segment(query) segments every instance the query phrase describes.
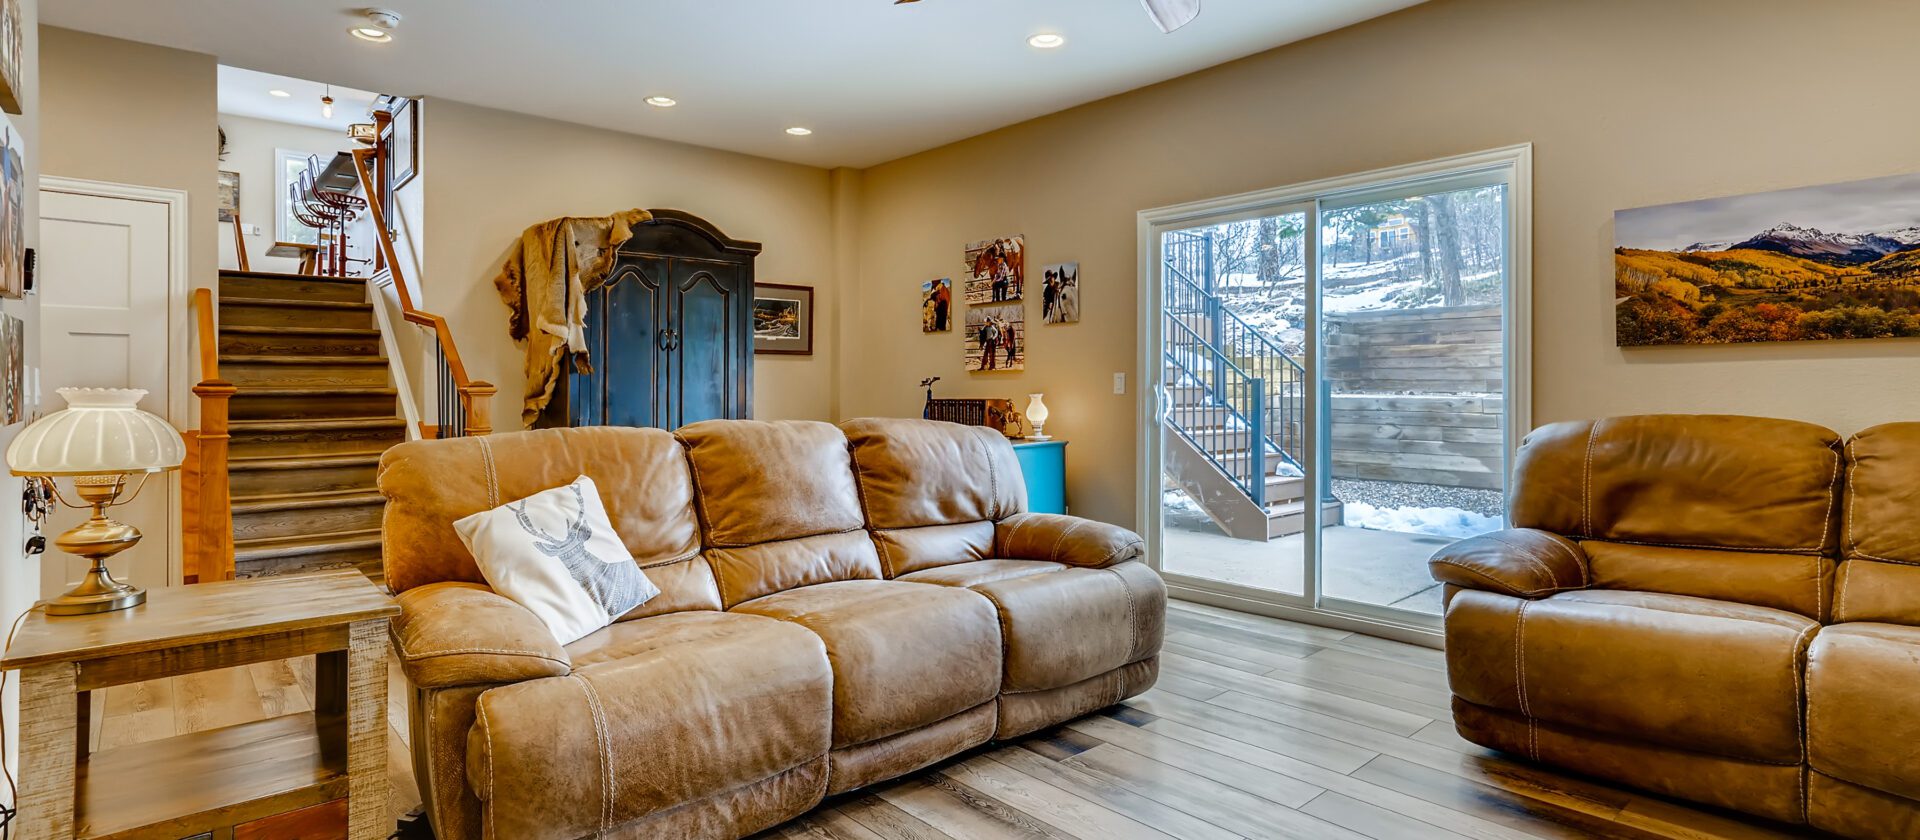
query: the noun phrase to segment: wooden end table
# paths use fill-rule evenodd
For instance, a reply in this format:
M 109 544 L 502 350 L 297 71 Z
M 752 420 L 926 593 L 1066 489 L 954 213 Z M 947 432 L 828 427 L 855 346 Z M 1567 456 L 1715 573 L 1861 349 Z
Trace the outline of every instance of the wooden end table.
M 55 617 L 36 611 L 24 621 L 0 668 L 21 671 L 19 824 L 25 840 L 144 840 L 345 837 L 351 840 L 384 840 L 394 827 L 387 819 L 387 623 L 399 607 L 355 569 L 316 574 L 206 583 L 151 591 L 146 604 L 112 613 Z M 316 657 L 314 710 L 90 753 L 90 691 L 171 676 L 311 655 Z

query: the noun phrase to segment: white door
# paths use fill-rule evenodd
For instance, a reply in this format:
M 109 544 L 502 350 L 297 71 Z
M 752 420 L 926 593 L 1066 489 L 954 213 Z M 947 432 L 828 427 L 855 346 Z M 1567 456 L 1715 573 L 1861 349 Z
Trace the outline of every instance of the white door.
M 56 389 L 66 387 L 106 387 L 146 389 L 141 408 L 180 423 L 170 408 L 173 381 L 170 316 L 177 265 L 172 253 L 174 205 L 161 201 L 84 192 L 78 187 L 41 189 L 41 242 L 37 272 L 41 301 L 41 414 L 66 406 Z M 144 540 L 109 563 L 116 577 L 149 588 L 168 586 L 178 580 L 177 502 L 172 474 L 155 474 L 133 502 L 114 508 L 110 515 L 143 531 Z M 44 596 L 57 595 L 79 581 L 87 564 L 63 554 L 64 560 L 48 559 L 42 587 Z M 62 509 L 48 522 L 47 540 L 82 520 L 80 511 Z M 48 555 L 62 554 L 49 544 Z

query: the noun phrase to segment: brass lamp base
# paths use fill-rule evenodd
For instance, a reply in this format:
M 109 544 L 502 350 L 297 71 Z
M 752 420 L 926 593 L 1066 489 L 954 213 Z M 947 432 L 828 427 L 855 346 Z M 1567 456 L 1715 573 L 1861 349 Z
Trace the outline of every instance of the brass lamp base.
M 104 509 L 113 504 L 124 484 L 118 480 L 111 483 L 76 482 L 76 492 L 94 508 L 90 519 L 55 538 L 55 545 L 64 551 L 88 559 L 92 564 L 82 582 L 67 593 L 42 603 L 48 615 L 75 615 L 108 612 L 140 605 L 146 601 L 146 592 L 137 586 L 115 580 L 106 566 L 107 559 L 137 544 L 143 536 L 136 527 L 107 518 Z

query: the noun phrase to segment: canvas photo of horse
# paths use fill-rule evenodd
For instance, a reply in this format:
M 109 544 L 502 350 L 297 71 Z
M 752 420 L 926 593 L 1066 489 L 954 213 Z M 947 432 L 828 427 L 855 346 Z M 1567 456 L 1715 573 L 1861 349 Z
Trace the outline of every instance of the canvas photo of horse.
M 966 303 L 975 305 L 1022 300 L 1025 274 L 1024 236 L 1017 235 L 1013 237 L 979 241 L 966 246 L 965 256 L 968 273 L 965 288 Z
M 1080 320 L 1079 263 L 1064 263 L 1046 266 L 1043 271 L 1040 295 L 1042 303 L 1042 322 L 1048 324 L 1075 323 Z
M 966 313 L 964 353 L 966 369 L 970 372 L 1024 371 L 1025 363 L 1026 336 L 1023 304 L 1015 303 L 970 308 Z
M 930 333 L 952 331 L 952 281 L 949 277 L 921 283 L 921 292 L 923 332 Z

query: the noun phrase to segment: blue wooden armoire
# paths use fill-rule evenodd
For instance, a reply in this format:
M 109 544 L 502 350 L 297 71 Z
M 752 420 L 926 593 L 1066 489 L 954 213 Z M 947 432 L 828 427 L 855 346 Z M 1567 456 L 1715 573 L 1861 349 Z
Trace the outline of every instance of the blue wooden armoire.
M 652 210 L 653 221 L 636 226 L 632 239 L 617 248 L 614 267 L 604 284 L 586 294 L 585 332 L 592 370 L 579 369 L 570 361 L 538 425 L 543 427 L 609 425 L 673 428 L 705 419 L 752 417 L 754 261 L 762 245 L 731 239 L 701 218 L 677 210 Z

